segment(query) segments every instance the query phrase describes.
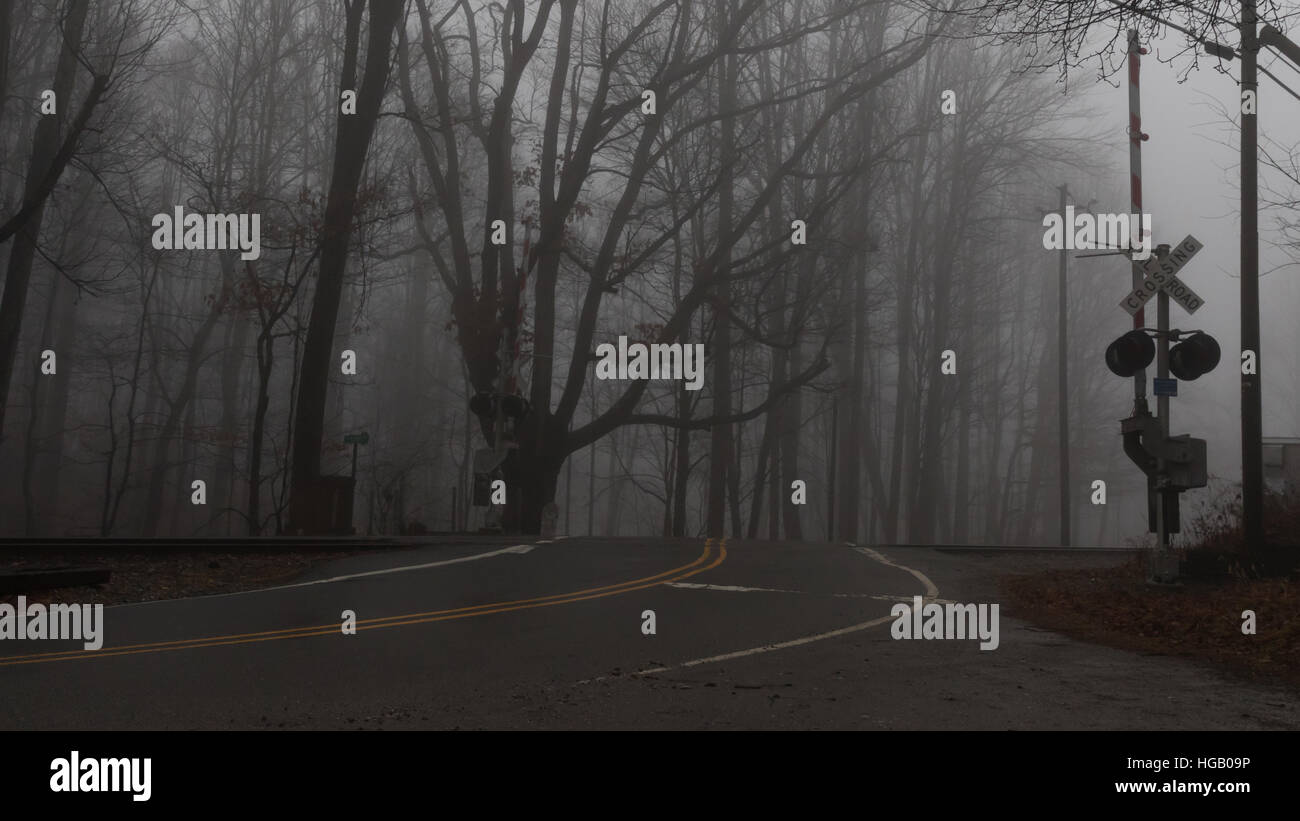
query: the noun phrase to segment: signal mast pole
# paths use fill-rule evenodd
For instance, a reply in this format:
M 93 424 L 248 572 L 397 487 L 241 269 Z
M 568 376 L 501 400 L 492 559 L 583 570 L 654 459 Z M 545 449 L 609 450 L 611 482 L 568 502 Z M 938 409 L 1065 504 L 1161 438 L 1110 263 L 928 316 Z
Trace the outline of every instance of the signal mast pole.
M 1139 46 L 1137 30 L 1129 28 L 1128 35 L 1129 100 L 1130 113 L 1129 134 L 1130 146 L 1131 214 L 1138 215 L 1139 225 L 1142 212 L 1141 143 L 1146 138 L 1141 129 L 1140 104 L 1140 55 L 1146 51 Z M 1144 368 L 1134 375 L 1134 415 L 1141 415 L 1148 412 L 1146 400 L 1146 372 Z M 1134 290 L 1138 289 L 1144 282 L 1140 261 L 1133 260 L 1132 265 L 1132 285 Z M 1145 325 L 1145 309 L 1139 309 L 1134 315 L 1134 329 L 1142 329 Z M 1145 238 L 1148 245 L 1151 238 Z
M 1161 458 L 1157 460 L 1157 472 L 1155 481 L 1157 530 L 1157 541 L 1153 573 L 1156 581 L 1169 583 L 1176 580 L 1178 572 L 1178 561 L 1170 553 L 1170 535 L 1165 513 L 1171 497 L 1166 487 L 1167 476 L 1165 459 Z M 1157 295 L 1157 378 L 1167 380 L 1169 376 L 1169 295 L 1163 287 Z M 1159 434 L 1162 442 L 1168 441 L 1170 430 L 1170 404 L 1168 392 L 1162 391 L 1157 394 L 1157 416 L 1159 423 Z M 1164 256 L 1168 250 L 1168 246 L 1160 246 L 1159 255 Z M 1155 249 L 1151 249 L 1152 254 L 1157 253 Z
M 1144 227 L 1142 202 L 1141 143 L 1149 138 L 1142 132 L 1140 110 L 1140 55 L 1146 52 L 1139 44 L 1137 30 L 1128 29 L 1128 46 L 1130 122 L 1129 126 L 1131 193 L 1131 218 Z M 1150 579 L 1160 582 L 1173 582 L 1177 576 L 1177 565 L 1168 548 L 1169 535 L 1165 520 L 1166 494 L 1163 486 L 1166 465 L 1163 459 L 1158 459 L 1155 479 L 1148 477 L 1148 493 L 1154 495 L 1157 542 L 1150 566 Z M 1157 376 L 1162 379 L 1168 378 L 1168 295 L 1162 288 L 1157 297 L 1157 317 L 1158 343 Z M 1134 416 L 1148 416 L 1149 410 L 1146 395 L 1147 373 L 1144 367 L 1134 375 Z M 1161 395 L 1156 398 L 1160 435 L 1163 442 L 1169 435 L 1169 402 L 1167 396 Z M 1135 259 L 1132 263 L 1132 282 L 1134 291 L 1141 287 L 1145 279 L 1141 262 Z M 1134 315 L 1134 330 L 1145 329 L 1145 309 L 1139 309 Z M 1154 253 L 1153 240 L 1143 229 L 1142 246 Z

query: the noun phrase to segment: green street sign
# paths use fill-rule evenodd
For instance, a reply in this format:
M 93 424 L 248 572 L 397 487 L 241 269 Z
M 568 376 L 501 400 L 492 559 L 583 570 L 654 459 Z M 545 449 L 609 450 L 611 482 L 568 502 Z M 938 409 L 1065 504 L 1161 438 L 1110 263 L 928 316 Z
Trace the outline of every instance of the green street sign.
M 345 444 L 367 444 L 369 440 L 368 431 L 356 434 L 349 434 L 345 435 L 343 440 Z

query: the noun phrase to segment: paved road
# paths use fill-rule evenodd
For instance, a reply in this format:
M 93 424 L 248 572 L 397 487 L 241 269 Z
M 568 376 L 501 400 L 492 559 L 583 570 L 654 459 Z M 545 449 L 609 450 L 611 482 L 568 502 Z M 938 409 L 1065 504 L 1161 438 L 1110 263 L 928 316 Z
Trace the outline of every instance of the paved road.
M 1213 729 L 1300 728 L 1300 700 L 1294 692 L 1240 683 L 1188 662 L 1090 646 L 1001 617 L 999 649 L 982 652 L 974 641 L 896 641 L 890 637 L 890 606 L 920 594 L 956 602 L 997 602 L 993 580 L 1009 560 L 918 549 L 859 549 L 846 545 L 694 540 L 566 539 L 547 542 L 431 548 L 362 556 L 330 563 L 291 586 L 256 592 L 106 608 L 104 649 L 86 652 L 47 642 L 4 642 L 0 647 L 0 729 L 257 728 L 510 728 Z M 356 635 L 342 634 L 342 611 L 356 611 Z M 642 613 L 653 609 L 657 633 L 644 636 Z M 1048 557 L 1010 561 L 1079 562 L 1079 557 Z

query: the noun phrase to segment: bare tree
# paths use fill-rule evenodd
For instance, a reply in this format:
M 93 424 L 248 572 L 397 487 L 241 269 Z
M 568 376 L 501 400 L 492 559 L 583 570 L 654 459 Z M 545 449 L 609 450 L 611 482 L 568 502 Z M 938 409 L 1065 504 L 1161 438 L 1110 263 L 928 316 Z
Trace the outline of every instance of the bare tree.
M 305 501 L 299 516 L 310 516 L 310 487 L 319 477 L 326 408 L 327 376 L 332 359 L 334 328 L 338 317 L 359 186 L 367 154 L 387 86 L 394 30 L 402 19 L 403 0 L 370 0 L 364 74 L 358 78 L 362 24 L 367 5 L 366 0 L 352 0 L 347 5 L 346 38 L 339 90 L 356 92 L 356 114 L 339 112 L 330 189 L 319 244 L 320 268 L 313 298 L 311 318 L 303 351 L 294 425 L 292 496 Z M 311 527 L 306 521 L 297 524 Z

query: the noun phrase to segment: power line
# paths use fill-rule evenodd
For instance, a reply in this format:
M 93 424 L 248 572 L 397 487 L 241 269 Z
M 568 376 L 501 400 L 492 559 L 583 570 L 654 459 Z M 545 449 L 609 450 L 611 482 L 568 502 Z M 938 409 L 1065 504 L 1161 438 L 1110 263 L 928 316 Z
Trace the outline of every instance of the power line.
M 1257 70 L 1269 77 L 1278 85 L 1298 100 L 1300 100 L 1300 94 L 1293 90 L 1280 80 L 1266 68 L 1259 66 Z

